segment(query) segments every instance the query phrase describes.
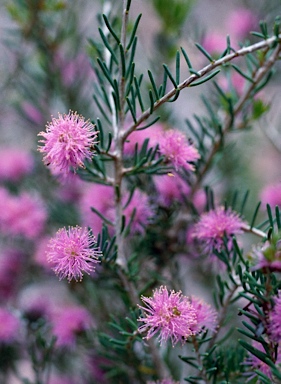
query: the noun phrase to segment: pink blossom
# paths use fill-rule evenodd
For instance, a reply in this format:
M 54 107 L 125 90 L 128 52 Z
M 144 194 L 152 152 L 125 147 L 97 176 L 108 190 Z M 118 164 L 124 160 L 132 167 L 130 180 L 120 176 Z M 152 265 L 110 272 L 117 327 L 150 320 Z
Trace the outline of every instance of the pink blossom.
M 145 226 L 149 224 L 149 222 L 153 215 L 153 211 L 151 205 L 149 204 L 149 200 L 147 195 L 139 190 L 135 190 L 130 202 L 126 208 L 124 209 L 123 213 L 126 218 L 126 223 L 129 223 L 133 215 L 134 215 L 130 228 L 131 234 L 139 233 L 143 234 Z
M 51 236 L 45 236 L 43 237 L 38 239 L 35 246 L 35 251 L 33 257 L 34 262 L 47 270 L 49 270 L 50 266 L 50 264 L 47 258 L 47 255 L 48 245 L 51 239 Z
M 176 174 L 171 174 L 167 175 L 154 176 L 154 180 L 158 194 L 157 193 L 159 203 L 165 206 L 170 206 L 174 201 L 183 202 L 185 197 L 187 198 L 190 192 L 190 188 L 185 181 Z
M 34 196 L 26 192 L 24 192 L 17 196 L 15 195 L 11 195 L 8 191 L 1 187 L 0 192 L 0 230 L 4 235 L 23 236 L 29 239 L 33 239 L 39 235 L 43 231 L 47 217 L 47 212 L 44 204 L 39 196 Z
M 229 32 L 231 36 L 233 35 L 237 40 L 241 40 L 245 38 L 249 33 L 252 30 L 258 26 L 257 18 L 252 12 L 250 9 L 242 8 L 236 8 L 231 12 L 226 20 L 226 25 L 228 28 Z
M 76 338 L 80 333 L 90 328 L 92 323 L 91 317 L 88 311 L 84 308 L 76 306 L 69 306 L 67 307 L 59 308 L 55 309 L 51 315 L 51 319 L 53 334 L 57 337 L 56 344 L 59 347 L 71 347 L 75 346 Z
M 194 333 L 199 334 L 203 329 L 212 331 L 213 332 L 217 329 L 218 321 L 218 315 L 217 313 L 211 306 L 200 299 L 195 297 L 191 297 L 191 303 L 196 312 L 197 317 L 197 321 L 195 325 L 191 327 Z
M 238 215 L 238 214 L 230 209 L 225 210 L 224 206 L 218 208 L 202 214 L 198 223 L 194 225 L 192 236 L 194 238 L 203 244 L 210 253 L 214 248 L 219 251 L 220 251 L 224 244 L 224 236 L 231 242 L 231 236 L 236 235 L 242 233 L 242 229 L 245 223 L 242 220 Z
M 156 146 L 159 140 L 159 137 L 163 136 L 164 130 L 163 126 L 159 124 L 156 124 L 144 130 L 137 130 L 132 132 L 128 137 L 124 145 L 124 154 L 127 155 L 133 155 L 135 150 L 135 145 L 138 144 L 138 150 L 140 150 L 146 138 L 149 138 L 149 142 L 148 147 L 152 147 Z
M 0 148 L 0 180 L 5 181 L 18 182 L 22 177 L 31 173 L 34 166 L 34 162 L 33 158 L 30 153 L 22 149 L 18 148 Z
M 273 380 L 273 377 L 271 372 L 271 368 L 266 363 L 261 360 L 256 356 L 252 354 L 250 356 L 246 358 L 244 362 L 242 364 L 245 366 L 249 367 L 249 369 L 244 375 L 248 377 L 246 381 L 247 382 L 249 382 L 255 378 L 259 378 L 258 377 L 256 373 L 255 370 L 259 370 L 260 371 L 270 379 Z M 266 352 L 262 344 L 255 341 L 252 342 L 253 347 L 265 354 Z M 279 364 L 281 363 L 281 359 L 280 348 L 278 348 L 278 353 L 277 358 L 275 363 Z M 260 384 L 264 382 L 258 379 L 255 383 Z
M 108 219 L 112 219 L 112 210 L 114 202 L 114 192 L 112 187 L 104 185 L 98 184 L 93 184 L 88 187 L 86 187 L 82 193 L 81 199 L 79 205 L 82 221 L 83 225 L 88 226 L 92 229 L 94 233 L 98 233 L 102 231 L 103 220 L 95 213 L 90 209 L 93 207 Z
M 274 306 L 272 310 L 269 314 L 269 324 L 268 329 L 271 336 L 271 337 L 275 342 L 280 343 L 281 339 L 281 296 L 277 297 L 276 297 L 274 302 Z M 279 296 L 281 293 L 281 291 L 279 291 Z
M 138 328 L 140 333 L 148 331 L 146 338 L 149 339 L 157 333 L 159 332 L 159 336 L 158 338 L 161 344 L 171 338 L 172 344 L 174 345 L 179 341 L 183 341 L 195 333 L 193 329 L 196 325 L 196 311 L 190 302 L 189 298 L 183 296 L 181 292 L 170 291 L 170 294 L 165 286 L 161 286 L 160 288 L 155 290 L 152 297 L 146 297 L 142 296 L 141 299 L 147 307 L 139 306 L 144 312 L 146 316 L 138 319 L 140 321 L 144 322 L 144 324 Z
M 83 162 L 86 159 L 90 159 L 92 156 L 93 145 L 97 143 L 96 139 L 97 133 L 93 130 L 93 126 L 90 121 L 85 121 L 84 117 L 70 111 L 66 116 L 66 114 L 62 115 L 60 113 L 58 119 L 53 118 L 51 123 L 48 123 L 46 127 L 46 132 L 40 132 L 38 135 L 43 137 L 44 139 L 38 142 L 44 144 L 37 149 L 44 154 L 43 160 L 46 165 L 51 165 L 63 175 L 68 176 L 72 169 L 75 170 L 84 166 Z
M 204 38 L 202 42 L 202 45 L 206 50 L 208 52 L 215 55 L 223 53 L 227 47 L 226 36 L 221 33 L 217 32 L 213 32 L 209 31 Z
M 12 312 L 7 309 L 3 307 L 0 307 L 0 342 L 3 343 L 11 343 L 15 341 L 18 337 L 18 335 L 20 331 L 20 321 Z
M 277 206 L 281 207 L 281 183 L 277 183 L 275 184 L 271 184 L 265 187 L 261 192 L 261 198 L 262 204 L 265 209 L 266 205 L 267 204 L 268 204 L 273 207 Z
M 194 171 L 194 166 L 192 163 L 198 160 L 200 156 L 196 148 L 191 144 L 189 142 L 183 133 L 176 129 L 172 129 L 165 132 L 163 136 L 159 140 L 160 153 L 166 157 L 166 158 L 175 168 L 177 170 L 182 167 L 189 171 Z
M 70 282 L 73 278 L 77 281 L 82 280 L 84 272 L 89 274 L 95 270 L 95 264 L 99 262 L 97 259 L 101 254 L 99 250 L 92 248 L 95 239 L 86 228 L 82 228 L 77 226 L 77 227 L 61 228 L 54 237 L 49 241 L 47 255 L 47 259 L 51 264 L 54 271 L 59 277 L 60 279 L 67 278 Z

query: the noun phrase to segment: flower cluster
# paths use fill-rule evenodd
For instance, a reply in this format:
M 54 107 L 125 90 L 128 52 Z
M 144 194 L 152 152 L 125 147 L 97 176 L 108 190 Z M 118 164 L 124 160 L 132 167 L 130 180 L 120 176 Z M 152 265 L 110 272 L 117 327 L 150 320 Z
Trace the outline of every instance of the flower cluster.
M 78 226 L 76 227 L 63 228 L 58 231 L 55 237 L 50 240 L 48 244 L 47 257 L 48 260 L 51 264 L 54 271 L 59 277 L 60 279 L 67 278 L 69 282 L 73 279 L 81 281 L 84 273 L 91 274 L 95 269 L 95 264 L 99 262 L 97 259 L 101 254 L 98 249 L 92 249 L 94 238 L 87 229 Z
M 24 176 L 29 174 L 32 172 L 34 165 L 34 160 L 32 156 L 28 151 L 18 148 L 0 148 L 0 180 L 3 181 L 17 182 L 21 180 Z
M 139 306 L 144 312 L 146 316 L 138 319 L 138 320 L 145 323 L 138 328 L 140 333 L 148 331 L 146 338 L 149 339 L 159 332 L 159 340 L 161 344 L 170 338 L 174 346 L 179 341 L 183 342 L 191 336 L 200 333 L 204 327 L 212 330 L 216 330 L 217 317 L 213 309 L 207 304 L 195 298 L 191 299 L 181 294 L 181 291 L 177 292 L 173 291 L 168 292 L 167 287 L 162 286 L 154 291 L 153 297 L 140 297 L 147 307 Z

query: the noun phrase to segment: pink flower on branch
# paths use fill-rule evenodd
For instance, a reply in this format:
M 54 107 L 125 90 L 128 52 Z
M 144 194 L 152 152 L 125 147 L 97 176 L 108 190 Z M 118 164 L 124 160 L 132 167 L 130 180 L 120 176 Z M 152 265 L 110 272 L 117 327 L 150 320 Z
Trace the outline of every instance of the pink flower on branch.
M 220 251 L 224 244 L 225 235 L 228 241 L 231 241 L 231 237 L 238 234 L 242 233 L 242 229 L 245 224 L 243 220 L 239 217 L 237 213 L 232 211 L 230 208 L 226 210 L 223 206 L 218 208 L 202 214 L 199 222 L 195 225 L 192 233 L 192 237 L 203 243 L 208 251 L 210 252 L 214 249 Z
M 159 332 L 159 339 L 161 344 L 171 338 L 172 344 L 174 345 L 179 341 L 183 341 L 195 333 L 192 328 L 196 326 L 196 311 L 190 302 L 189 298 L 182 295 L 181 291 L 177 292 L 173 291 L 168 292 L 167 288 L 164 286 L 159 287 L 161 288 L 155 290 L 152 297 L 146 297 L 142 296 L 141 299 L 147 307 L 139 306 L 145 313 L 146 317 L 138 319 L 145 323 L 139 327 L 139 332 L 149 331 L 147 333 L 146 339 L 150 339 L 154 335 Z
M 91 274 L 95 269 L 95 264 L 99 262 L 97 257 L 101 256 L 101 252 L 97 249 L 92 248 L 95 240 L 94 238 L 87 229 L 78 226 L 76 227 L 62 228 L 57 233 L 55 237 L 51 239 L 48 245 L 47 257 L 48 261 L 52 264 L 52 268 L 59 277 L 60 279 L 67 278 L 69 282 L 73 279 L 81 281 L 84 273 Z
M 84 166 L 84 160 L 92 157 L 93 146 L 97 143 L 96 138 L 97 132 L 93 130 L 93 124 L 89 121 L 85 121 L 84 117 L 70 111 L 67 115 L 63 115 L 59 114 L 59 118 L 53 118 L 51 122 L 46 125 L 46 132 L 41 132 L 37 134 L 45 139 L 38 141 L 43 144 L 37 149 L 44 154 L 43 160 L 46 165 L 50 165 L 61 174 L 66 176 L 70 173 L 71 169 L 75 170 Z
M 164 136 L 160 138 L 159 143 L 160 153 L 165 156 L 168 161 L 173 165 L 177 171 L 180 167 L 184 167 L 188 171 L 194 171 L 194 167 L 193 163 L 197 161 L 200 157 L 200 155 L 196 148 L 191 144 L 183 133 L 176 129 L 165 131 Z

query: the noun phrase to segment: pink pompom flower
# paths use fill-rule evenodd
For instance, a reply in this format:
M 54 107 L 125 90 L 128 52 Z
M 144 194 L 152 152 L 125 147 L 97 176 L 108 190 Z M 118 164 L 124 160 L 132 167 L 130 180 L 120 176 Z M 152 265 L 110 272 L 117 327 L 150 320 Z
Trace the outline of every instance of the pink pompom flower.
M 161 344 L 170 338 L 174 346 L 178 341 L 182 341 L 182 342 L 195 333 L 193 329 L 196 325 L 197 320 L 196 311 L 190 302 L 189 298 L 182 295 L 181 291 L 177 292 L 173 291 L 168 292 L 167 287 L 161 286 L 160 288 L 155 290 L 152 297 L 146 297 L 142 296 L 141 298 L 146 307 L 139 306 L 144 312 L 146 316 L 138 319 L 140 321 L 145 323 L 139 327 L 139 332 L 147 332 L 146 340 L 150 338 L 159 332 L 159 336 L 158 338 Z
M 210 253 L 214 249 L 220 251 L 224 244 L 224 237 L 226 236 L 229 241 L 231 241 L 231 237 L 238 234 L 243 233 L 242 229 L 245 224 L 243 220 L 238 216 L 238 214 L 230 209 L 226 210 L 223 206 L 215 209 L 208 212 L 202 214 L 200 220 L 195 225 L 192 232 L 192 237 L 201 242 Z
M 191 144 L 183 133 L 176 129 L 165 131 L 164 136 L 160 138 L 159 143 L 160 153 L 166 157 L 166 158 L 174 167 L 177 171 L 180 167 L 184 167 L 188 171 L 194 171 L 194 165 L 192 164 L 200 158 L 200 155 L 196 148 Z
M 81 281 L 84 273 L 91 274 L 95 269 L 95 264 L 99 262 L 97 257 L 101 256 L 101 252 L 97 249 L 93 249 L 92 247 L 95 240 L 94 238 L 87 229 L 76 226 L 77 227 L 62 228 L 56 233 L 55 237 L 50 240 L 48 245 L 47 256 L 48 261 L 50 262 L 54 271 L 59 277 L 60 279 L 67 278 L 69 282 L 73 279 Z
M 53 118 L 51 122 L 46 125 L 46 132 L 41 132 L 37 134 L 45 139 L 38 141 L 44 145 L 38 147 L 39 152 L 44 154 L 43 160 L 46 165 L 50 165 L 61 174 L 66 176 L 70 173 L 71 169 L 75 170 L 84 166 L 84 160 L 92 157 L 93 146 L 97 143 L 96 139 L 97 133 L 93 129 L 93 125 L 89 120 L 85 121 L 84 117 L 70 111 L 67 115 L 63 115 L 59 114 L 59 118 Z
M 198 333 L 202 332 L 203 328 L 205 330 L 209 330 L 213 332 L 215 332 L 217 328 L 218 322 L 218 315 L 216 311 L 207 303 L 200 299 L 192 296 L 190 300 L 192 305 L 196 312 L 197 317 L 197 321 L 194 326 L 191 327 L 194 332 L 194 333 L 199 334 Z

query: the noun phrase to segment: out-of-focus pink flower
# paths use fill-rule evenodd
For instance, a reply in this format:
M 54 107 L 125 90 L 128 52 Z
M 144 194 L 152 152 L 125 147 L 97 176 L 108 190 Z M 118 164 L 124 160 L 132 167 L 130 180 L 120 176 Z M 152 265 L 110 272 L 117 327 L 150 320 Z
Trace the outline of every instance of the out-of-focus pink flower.
M 53 118 L 51 122 L 46 125 L 46 132 L 40 132 L 38 135 L 44 138 L 38 142 L 44 144 L 38 147 L 39 152 L 44 154 L 43 160 L 46 165 L 52 165 L 54 169 L 59 171 L 63 175 L 68 176 L 72 169 L 75 170 L 84 166 L 84 160 L 92 157 L 93 146 L 97 143 L 96 139 L 97 133 L 93 129 L 93 124 L 89 121 L 85 121 L 84 117 L 70 111 L 67 115 L 63 115 L 59 114 L 59 118 Z
M 18 287 L 20 280 L 19 280 L 22 270 L 24 256 L 19 250 L 11 248 L 1 249 L 0 258 L 0 302 L 6 302 L 8 298 L 14 294 Z
M 1 187 L 0 192 L 0 230 L 4 235 L 23 236 L 29 239 L 33 239 L 42 233 L 47 217 L 47 212 L 44 204 L 39 196 L 34 196 L 26 192 L 22 192 L 19 196 L 11 195 L 8 191 Z
M 126 208 L 124 209 L 123 213 L 126 218 L 127 225 L 134 213 L 134 217 L 131 224 L 130 229 L 131 234 L 139 233 L 143 234 L 146 226 L 149 222 L 153 215 L 153 210 L 149 202 L 148 196 L 144 193 L 138 190 L 135 190 L 130 202 Z
M 3 307 L 0 307 L 0 343 L 11 343 L 17 340 L 20 330 L 21 325 L 20 322 L 19 318 L 15 316 L 12 312 L 7 309 Z
M 256 356 L 252 354 L 250 356 L 246 358 L 244 362 L 242 364 L 245 366 L 250 367 L 248 371 L 243 374 L 248 377 L 246 381 L 246 382 L 250 382 L 250 381 L 255 378 L 259 378 L 255 371 L 258 370 L 260 371 L 266 376 L 273 381 L 273 377 L 270 366 L 261 360 Z M 262 352 L 263 353 L 267 353 L 262 345 L 262 344 L 255 341 L 252 342 L 253 347 Z M 281 357 L 280 348 L 278 348 L 278 353 L 277 358 L 275 364 L 278 365 L 281 363 Z M 259 379 L 254 383 L 260 384 L 262 383 Z
M 32 104 L 28 102 L 24 101 L 21 106 L 24 113 L 29 120 L 36 125 L 40 126 L 44 124 L 44 118 L 42 114 L 39 109 Z
M 197 334 L 201 332 L 204 328 L 204 330 L 209 330 L 213 332 L 216 330 L 218 323 L 218 317 L 217 313 L 211 306 L 200 299 L 195 297 L 191 297 L 191 303 L 194 308 L 196 312 L 197 317 L 197 321 L 195 325 L 191 327 L 192 331 Z
M 91 228 L 94 233 L 100 233 L 102 229 L 103 220 L 95 213 L 90 209 L 93 207 L 108 219 L 112 219 L 112 210 L 114 203 L 114 192 L 112 187 L 104 185 L 98 184 L 92 184 L 92 185 L 84 189 L 79 203 L 80 211 L 83 225 Z
M 258 25 L 258 21 L 256 16 L 252 12 L 250 9 L 242 8 L 235 8 L 229 15 L 226 20 L 226 25 L 228 28 L 230 36 L 236 38 L 234 39 L 240 40 L 244 39 L 248 35 L 250 31 L 254 30 Z
M 145 140 L 145 139 L 149 138 L 149 142 L 148 147 L 152 147 L 156 146 L 159 141 L 160 137 L 164 135 L 164 129 L 162 125 L 160 124 L 156 124 L 146 129 L 132 132 L 129 136 L 124 145 L 124 154 L 127 155 L 134 155 L 135 145 L 138 144 L 138 150 L 140 150 Z
M 33 169 L 34 165 L 34 160 L 32 156 L 29 152 L 19 148 L 0 148 L 0 181 L 5 181 L 18 182 L 24 176 L 31 173 Z
M 274 207 L 276 206 L 281 207 L 281 183 L 276 183 L 278 184 L 271 184 L 265 187 L 261 192 L 261 199 L 262 205 L 265 209 L 266 208 L 266 204 L 268 204 Z
M 83 182 L 77 174 L 72 173 L 65 177 L 61 178 L 59 173 L 58 176 L 58 181 L 60 182 L 57 188 L 56 193 L 56 197 L 64 203 L 73 203 L 77 204 L 81 196 L 83 188 L 85 187 L 86 189 L 86 183 Z M 55 176 L 55 173 L 52 174 Z
M 281 298 L 280 296 L 275 298 L 274 307 L 270 313 L 269 314 L 269 325 L 268 329 L 271 337 L 274 342 L 280 343 L 281 339 Z M 279 295 L 281 295 L 281 291 L 279 291 Z
M 51 265 L 54 272 L 58 275 L 60 279 L 67 278 L 69 282 L 73 279 L 82 281 L 83 273 L 89 274 L 95 270 L 95 264 L 99 262 L 97 259 L 101 254 L 99 250 L 92 248 L 94 242 L 94 238 L 86 228 L 82 228 L 77 226 L 77 227 L 61 228 L 53 238 L 49 241 L 47 254 L 47 258 Z
M 213 31 L 215 32 L 208 32 L 204 38 L 202 42 L 202 46 L 204 47 L 207 52 L 213 55 L 219 55 L 223 53 L 227 47 L 226 36 L 218 32 Z
M 189 171 L 194 171 L 194 166 L 192 163 L 196 162 L 200 157 L 200 155 L 195 147 L 191 144 L 189 142 L 184 134 L 178 130 L 174 129 L 170 129 L 164 133 L 163 137 L 159 138 L 159 143 L 160 153 L 166 157 L 166 158 L 175 168 L 177 170 L 182 167 Z
M 169 206 L 175 201 L 182 202 L 185 196 L 187 199 L 190 192 L 190 188 L 185 181 L 176 174 L 172 174 L 170 175 L 166 175 L 154 176 L 154 180 L 158 194 L 157 201 L 161 204 L 165 206 Z
M 155 290 L 152 297 L 146 297 L 142 296 L 141 298 L 146 307 L 139 306 L 144 312 L 146 316 L 137 319 L 145 323 L 138 328 L 140 333 L 148 331 L 146 338 L 149 339 L 157 333 L 159 332 L 159 336 L 158 338 L 161 344 L 171 338 L 172 344 L 174 345 L 179 341 L 183 341 L 195 333 L 192 329 L 196 326 L 197 319 L 196 311 L 190 302 L 188 297 L 183 296 L 181 292 L 170 291 L 170 294 L 165 286 L 161 286 L 160 288 Z
M 53 334 L 57 337 L 56 344 L 59 347 L 71 347 L 75 346 L 77 336 L 82 332 L 90 328 L 92 324 L 92 320 L 90 315 L 88 311 L 84 308 L 76 306 L 69 306 L 54 310 L 51 316 L 51 319 Z
M 242 220 L 238 215 L 238 214 L 230 209 L 225 210 L 223 206 L 218 208 L 202 214 L 200 219 L 198 223 L 194 225 L 192 236 L 201 243 L 203 244 L 207 251 L 212 252 L 213 249 L 220 251 L 224 244 L 224 236 L 226 236 L 230 243 L 231 240 L 231 236 L 236 235 L 242 233 L 242 229 L 245 224 Z

